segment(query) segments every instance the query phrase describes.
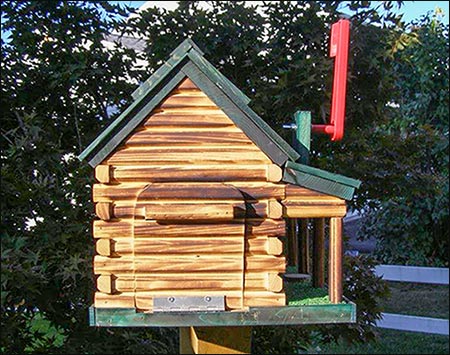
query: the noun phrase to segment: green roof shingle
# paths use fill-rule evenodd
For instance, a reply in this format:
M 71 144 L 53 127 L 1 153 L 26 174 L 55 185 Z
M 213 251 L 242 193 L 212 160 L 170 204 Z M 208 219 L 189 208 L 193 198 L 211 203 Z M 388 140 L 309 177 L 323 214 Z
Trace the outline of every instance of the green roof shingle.
M 109 156 L 143 121 L 153 109 L 157 107 L 171 91 L 175 89 L 182 80 L 187 77 L 193 81 L 240 129 L 275 163 L 284 168 L 284 173 L 282 181 L 294 184 L 346 199 L 351 199 L 355 189 L 359 187 L 360 181 L 294 162 L 300 158 L 300 154 L 296 151 L 274 131 L 271 127 L 248 106 L 250 99 L 203 57 L 203 53 L 192 40 L 186 38 L 171 54 L 169 59 L 131 94 L 135 101 L 100 134 L 79 156 L 79 160 L 87 160 L 92 167 L 96 166 Z

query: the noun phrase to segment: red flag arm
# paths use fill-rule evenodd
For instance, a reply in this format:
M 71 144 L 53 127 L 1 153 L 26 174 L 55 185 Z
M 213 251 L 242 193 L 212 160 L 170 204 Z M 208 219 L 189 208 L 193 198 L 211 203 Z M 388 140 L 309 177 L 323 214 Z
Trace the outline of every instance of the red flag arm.
M 346 99 L 347 72 L 348 60 L 349 38 L 349 32 L 350 24 L 349 20 L 343 19 L 332 25 L 330 44 L 330 57 L 335 57 L 334 69 L 334 73 L 332 93 L 332 101 L 330 117 L 330 123 L 326 125 L 312 125 L 312 131 L 318 133 L 325 133 L 331 135 L 331 140 L 335 141 L 343 139 L 344 129 Z

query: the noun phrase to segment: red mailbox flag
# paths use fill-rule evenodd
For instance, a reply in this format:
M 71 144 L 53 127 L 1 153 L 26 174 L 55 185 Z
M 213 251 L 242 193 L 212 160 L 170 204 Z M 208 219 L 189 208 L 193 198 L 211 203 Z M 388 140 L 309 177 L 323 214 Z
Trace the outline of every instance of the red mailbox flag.
M 350 24 L 349 20 L 342 19 L 332 25 L 330 44 L 330 57 L 335 57 L 333 86 L 332 91 L 332 103 L 330 117 L 330 124 L 324 125 L 312 125 L 312 132 L 325 133 L 331 135 L 331 140 L 335 141 L 343 139 L 345 113 L 346 91 L 348 57 L 349 39 L 349 30 Z

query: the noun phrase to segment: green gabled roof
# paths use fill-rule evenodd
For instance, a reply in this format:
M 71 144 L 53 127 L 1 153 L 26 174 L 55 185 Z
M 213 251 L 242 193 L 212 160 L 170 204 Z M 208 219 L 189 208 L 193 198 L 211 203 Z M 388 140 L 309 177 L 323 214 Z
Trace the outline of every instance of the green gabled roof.
M 308 188 L 317 191 L 349 200 L 353 197 L 354 190 L 360 186 L 360 181 L 294 162 L 301 156 L 247 105 L 251 100 L 204 58 L 202 53 L 192 40 L 186 39 L 171 54 L 169 59 L 131 94 L 135 101 L 117 118 L 80 154 L 79 159 L 88 161 L 90 165 L 94 167 L 101 163 L 110 154 L 138 127 L 151 111 L 155 108 L 187 77 L 215 103 L 237 126 L 241 128 L 250 139 L 274 162 L 280 166 L 284 166 L 284 173 L 282 181 Z
M 348 200 L 352 199 L 355 189 L 361 185 L 360 181 L 355 179 L 349 178 L 342 175 L 332 173 L 305 165 L 288 161 L 285 166 L 283 177 L 282 181 L 308 188 L 312 190 L 339 197 Z
M 118 147 L 121 143 L 147 116 L 185 77 L 189 77 L 202 91 L 236 123 L 257 146 L 277 164 L 282 165 L 289 160 L 296 161 L 300 155 L 286 142 L 248 106 L 250 99 L 216 69 L 203 57 L 201 52 L 192 40 L 187 39 L 173 51 L 170 57 L 152 76 L 139 86 L 132 95 L 135 101 L 89 145 L 79 156 L 80 160 L 88 160 L 89 164 L 94 167 L 99 164 Z

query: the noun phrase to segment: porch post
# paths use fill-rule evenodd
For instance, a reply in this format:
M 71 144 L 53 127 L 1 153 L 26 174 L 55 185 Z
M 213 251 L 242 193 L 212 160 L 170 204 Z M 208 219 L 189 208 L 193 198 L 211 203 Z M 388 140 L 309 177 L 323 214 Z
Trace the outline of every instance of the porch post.
M 342 300 L 343 287 L 342 282 L 342 254 L 343 250 L 342 235 L 342 217 L 331 217 L 330 220 L 330 231 L 329 254 L 329 296 L 331 303 L 340 303 Z

